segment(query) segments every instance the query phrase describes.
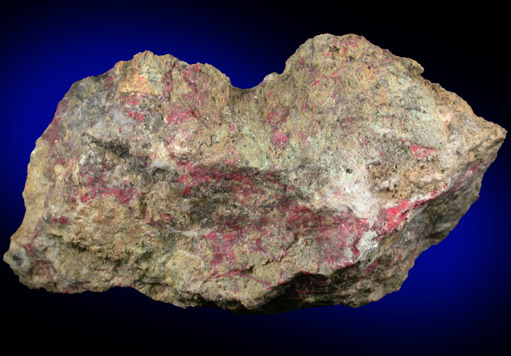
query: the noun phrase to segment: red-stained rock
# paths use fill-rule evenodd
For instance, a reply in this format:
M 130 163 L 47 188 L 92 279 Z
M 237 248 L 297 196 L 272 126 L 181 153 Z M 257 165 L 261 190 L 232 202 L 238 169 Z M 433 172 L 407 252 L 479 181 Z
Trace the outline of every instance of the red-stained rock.
M 184 63 L 169 55 L 159 57 L 147 51 L 97 77 L 88 77 L 74 84 L 59 104 L 53 121 L 38 141 L 30 162 L 24 195 L 27 211 L 22 225 L 13 237 L 4 259 L 27 286 L 57 292 L 103 291 L 115 286 L 130 286 L 155 299 L 181 306 L 213 305 L 239 312 L 272 313 L 306 307 L 335 304 L 357 306 L 374 301 L 399 288 L 418 254 L 447 236 L 478 196 L 483 174 L 495 158 L 506 134 L 504 129 L 475 115 L 464 100 L 421 77 L 422 67 L 411 59 L 397 57 L 356 35 L 321 35 L 308 40 L 288 59 L 283 74 L 270 73 L 258 87 L 244 90 L 232 87 L 228 78 L 210 65 Z

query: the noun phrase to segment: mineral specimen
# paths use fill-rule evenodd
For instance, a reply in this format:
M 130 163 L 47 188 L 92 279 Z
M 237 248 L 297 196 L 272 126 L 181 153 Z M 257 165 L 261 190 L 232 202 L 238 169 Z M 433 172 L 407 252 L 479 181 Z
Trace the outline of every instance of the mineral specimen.
M 464 100 L 421 77 L 422 67 L 414 60 L 398 57 L 357 35 L 335 36 L 326 33 L 308 40 L 289 58 L 282 74 L 270 73 L 259 86 L 249 89 L 234 88 L 226 76 L 208 64 L 188 64 L 169 55 L 158 56 L 147 51 L 126 62 L 120 62 L 103 75 L 85 78 L 73 85 L 59 104 L 52 122 L 37 143 L 30 160 L 24 195 L 27 213 L 4 258 L 26 286 L 60 292 L 104 291 L 115 286 L 132 287 L 154 299 L 181 306 L 212 305 L 238 312 L 273 313 L 305 307 L 338 304 L 361 306 L 400 288 L 419 253 L 446 237 L 477 198 L 483 174 L 495 158 L 507 131 L 475 115 Z

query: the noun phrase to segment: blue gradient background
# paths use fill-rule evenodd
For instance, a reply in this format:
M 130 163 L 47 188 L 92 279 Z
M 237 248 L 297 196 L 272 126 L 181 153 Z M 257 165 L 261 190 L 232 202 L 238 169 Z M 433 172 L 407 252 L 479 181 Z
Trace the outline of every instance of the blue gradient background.
M 307 38 L 326 32 L 334 34 L 357 33 L 398 55 L 414 58 L 425 67 L 424 77 L 464 97 L 478 115 L 509 129 L 509 59 L 503 55 L 507 47 L 505 11 L 476 9 L 468 13 L 446 13 L 434 8 L 398 12 L 391 8 L 349 8 L 327 4 L 315 9 L 316 1 L 291 11 L 289 5 L 268 4 L 258 7 L 237 2 L 219 4 L 155 2 L 150 1 L 113 3 L 92 1 L 85 4 L 28 4 L 4 6 L 0 15 L 1 25 L 1 163 L 1 254 L 8 250 L 9 238 L 20 225 L 24 214 L 22 193 L 26 178 L 26 168 L 36 140 L 52 120 L 57 104 L 75 81 L 107 71 L 119 60 L 130 60 L 134 54 L 147 49 L 157 54 L 171 54 L 190 63 L 210 63 L 228 75 L 236 87 L 247 88 L 257 85 L 267 73 L 283 71 L 285 61 Z M 27 289 L 4 263 L 0 263 L 2 287 L 2 324 L 10 329 L 0 335 L 3 346 L 16 342 L 21 351 L 52 349 L 97 351 L 106 347 L 112 350 L 165 350 L 172 354 L 185 346 L 189 352 L 263 354 L 317 354 L 332 353 L 341 355 L 498 354 L 509 352 L 511 284 L 510 183 L 510 143 L 506 142 L 484 178 L 481 196 L 446 240 L 422 254 L 399 292 L 390 294 L 378 302 L 356 309 L 338 306 L 302 310 L 271 316 L 241 316 L 210 308 L 190 308 L 186 310 L 154 301 L 131 289 L 115 288 L 108 292 L 62 295 Z

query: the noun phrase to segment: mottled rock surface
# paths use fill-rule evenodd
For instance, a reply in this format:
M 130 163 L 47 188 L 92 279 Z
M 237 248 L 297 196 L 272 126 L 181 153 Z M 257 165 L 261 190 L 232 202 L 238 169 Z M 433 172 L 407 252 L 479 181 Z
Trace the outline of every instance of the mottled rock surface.
M 57 292 L 103 291 L 115 286 L 132 287 L 154 299 L 182 306 L 213 305 L 239 312 L 273 313 L 305 307 L 338 304 L 361 306 L 399 289 L 418 254 L 447 236 L 478 196 L 483 174 L 494 159 L 507 131 L 476 116 L 464 100 L 421 77 L 422 67 L 411 59 L 398 57 L 357 35 L 335 36 L 326 34 L 309 39 L 290 57 L 282 74 L 269 74 L 260 85 L 250 89 L 234 88 L 224 74 L 208 64 L 189 65 L 170 55 L 157 56 L 147 51 L 99 76 L 86 78 L 74 84 L 58 106 L 54 119 L 37 143 L 30 160 L 24 195 L 27 213 L 4 258 L 26 286 Z

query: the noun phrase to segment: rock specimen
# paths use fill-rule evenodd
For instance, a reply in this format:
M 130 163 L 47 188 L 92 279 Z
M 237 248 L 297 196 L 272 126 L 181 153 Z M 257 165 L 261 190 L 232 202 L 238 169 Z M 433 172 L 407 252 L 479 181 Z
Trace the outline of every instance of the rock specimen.
M 151 298 L 180 306 L 213 305 L 239 312 L 273 313 L 305 307 L 338 304 L 361 306 L 399 289 L 418 254 L 447 236 L 478 196 L 483 174 L 494 159 L 507 131 L 475 115 L 464 100 L 421 77 L 422 67 L 412 59 L 400 58 L 356 35 L 336 36 L 326 34 L 309 39 L 288 60 L 283 74 L 270 73 L 259 86 L 249 89 L 234 88 L 227 77 L 209 64 L 187 64 L 171 56 L 157 56 L 147 51 L 97 77 L 88 77 L 74 84 L 58 106 L 54 119 L 38 141 L 31 156 L 24 196 L 27 213 L 4 258 L 26 286 L 58 292 L 104 291 L 115 286 L 133 287 Z

